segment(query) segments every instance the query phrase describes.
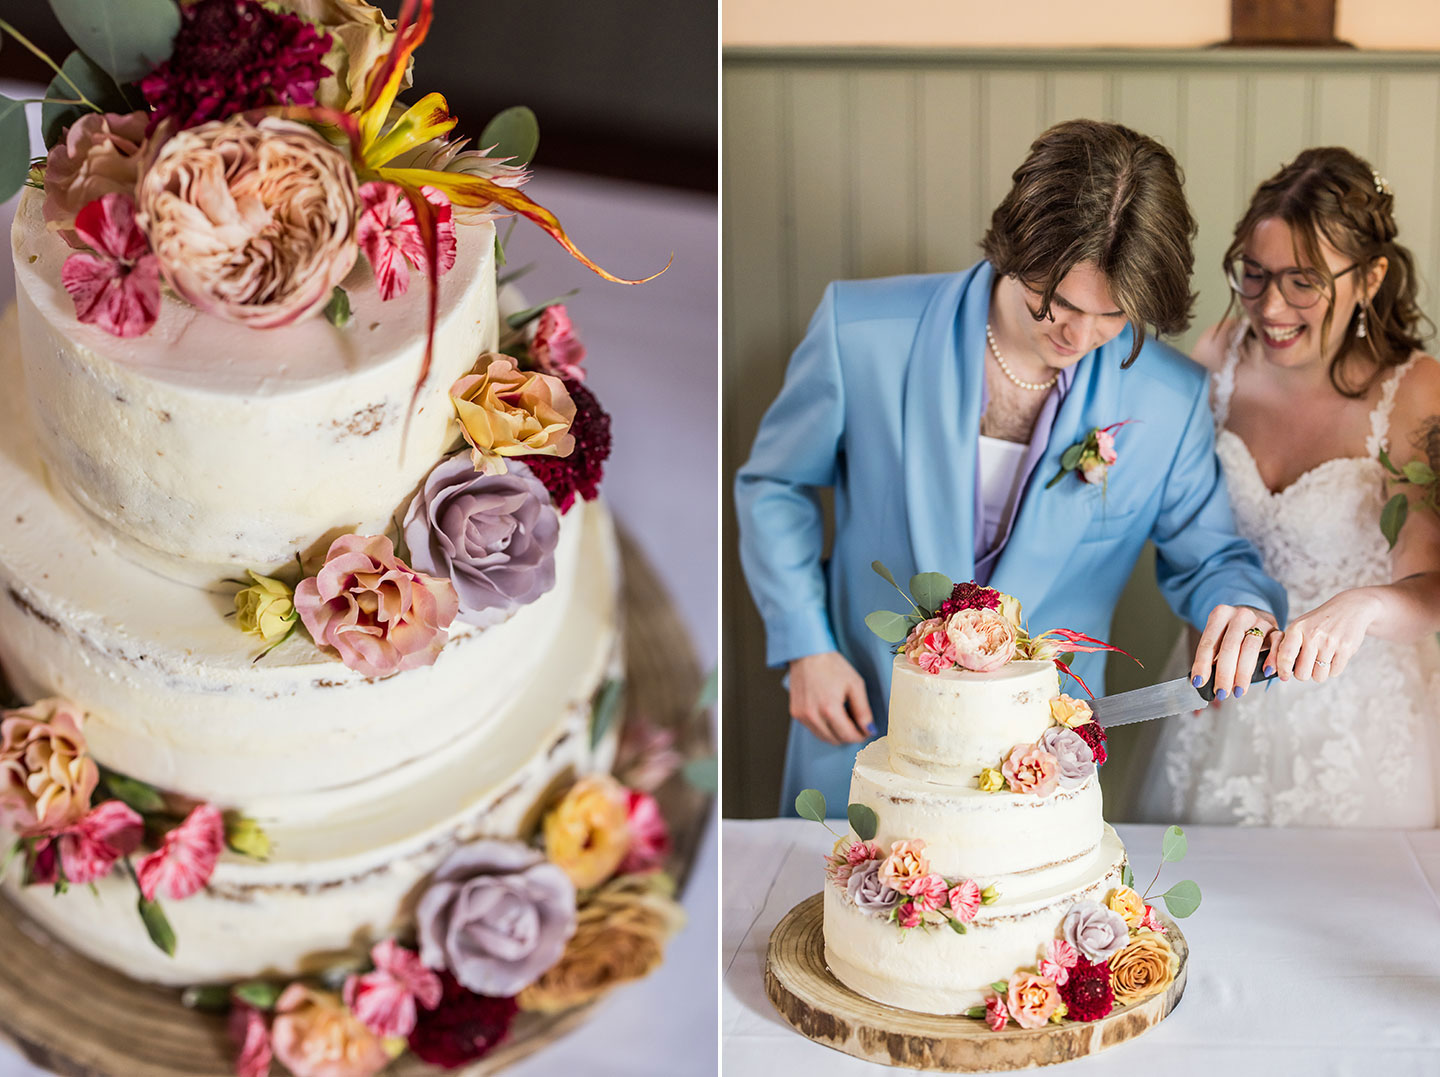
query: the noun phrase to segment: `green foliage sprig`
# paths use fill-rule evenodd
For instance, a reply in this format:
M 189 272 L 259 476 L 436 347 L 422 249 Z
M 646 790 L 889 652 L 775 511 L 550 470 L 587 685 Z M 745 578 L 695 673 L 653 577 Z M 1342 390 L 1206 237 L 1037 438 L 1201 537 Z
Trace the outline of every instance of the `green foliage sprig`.
M 1426 462 L 1415 460 L 1406 463 L 1403 468 L 1397 468 L 1383 448 L 1379 453 L 1379 460 L 1391 477 L 1389 481 L 1396 486 L 1414 486 L 1423 492 L 1418 504 L 1428 508 L 1433 512 L 1440 513 L 1440 477 Z M 1410 506 L 1410 495 L 1403 489 L 1389 498 L 1381 512 L 1380 527 L 1392 551 L 1407 519 Z

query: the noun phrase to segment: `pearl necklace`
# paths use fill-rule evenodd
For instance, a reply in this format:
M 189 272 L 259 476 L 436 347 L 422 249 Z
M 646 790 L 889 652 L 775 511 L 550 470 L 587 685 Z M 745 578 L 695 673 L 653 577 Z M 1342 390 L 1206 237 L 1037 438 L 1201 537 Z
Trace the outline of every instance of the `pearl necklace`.
M 1033 391 L 1040 391 L 1047 390 L 1057 383 L 1058 377 L 1058 372 L 1044 383 L 1030 382 L 1017 377 L 1009 368 L 998 347 L 990 323 L 986 323 L 986 334 L 989 347 L 1004 375 L 1015 385 L 1023 389 Z

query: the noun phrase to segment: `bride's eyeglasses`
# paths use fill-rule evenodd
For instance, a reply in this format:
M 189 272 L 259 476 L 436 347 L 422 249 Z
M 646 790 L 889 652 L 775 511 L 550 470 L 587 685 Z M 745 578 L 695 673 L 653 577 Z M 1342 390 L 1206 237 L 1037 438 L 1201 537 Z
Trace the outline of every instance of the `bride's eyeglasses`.
M 1328 296 L 1329 286 L 1323 275 L 1313 268 L 1303 267 L 1292 267 L 1272 272 L 1243 257 L 1232 261 L 1227 275 L 1230 286 L 1240 296 L 1247 299 L 1258 299 L 1265 294 L 1272 280 L 1277 282 L 1282 298 L 1295 309 L 1307 309 Z M 1333 274 L 1335 280 L 1357 268 L 1362 264 L 1357 262 Z

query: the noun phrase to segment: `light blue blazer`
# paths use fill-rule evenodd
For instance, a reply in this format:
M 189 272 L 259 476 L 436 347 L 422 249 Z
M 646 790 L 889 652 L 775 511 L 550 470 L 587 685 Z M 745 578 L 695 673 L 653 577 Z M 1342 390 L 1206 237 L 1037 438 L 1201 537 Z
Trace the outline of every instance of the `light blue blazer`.
M 984 377 L 985 328 L 994 270 L 984 261 L 962 273 L 833 283 L 828 287 L 735 483 L 742 564 L 766 629 L 769 665 L 832 649 L 842 652 L 864 676 L 879 731 L 886 729 L 892 648 L 865 628 L 864 617 L 873 610 L 903 608 L 903 599 L 869 567 L 878 558 L 902 585 L 917 571 L 939 571 L 960 582 L 974 577 L 977 452 Z M 1079 361 L 988 584 L 1021 599 L 1030 632 L 1067 627 L 1108 641 L 1114 608 L 1147 538 L 1156 544 L 1159 589 L 1178 616 L 1199 628 L 1220 603 L 1268 608 L 1284 624 L 1284 589 L 1263 572 L 1255 549 L 1236 533 L 1221 468 L 1213 450 L 1213 429 L 1204 372 L 1173 349 L 1150 338 L 1129 370 L 1120 369 L 1133 340 L 1130 329 Z M 832 748 L 792 721 L 781 810 L 792 813 L 794 794 L 806 787 L 820 788 L 832 806 L 844 806 L 857 745 Z M 1135 419 L 1118 432 L 1107 492 L 1072 473 L 1047 490 L 1064 451 L 1097 427 Z M 818 488 L 834 487 L 835 534 L 829 563 L 822 560 L 823 528 Z M 1104 655 L 1077 655 L 1073 667 L 1098 696 L 1104 691 Z

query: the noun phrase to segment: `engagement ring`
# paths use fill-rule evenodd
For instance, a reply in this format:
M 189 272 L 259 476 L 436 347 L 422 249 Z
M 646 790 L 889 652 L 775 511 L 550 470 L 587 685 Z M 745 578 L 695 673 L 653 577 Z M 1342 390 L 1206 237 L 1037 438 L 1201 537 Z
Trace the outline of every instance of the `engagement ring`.
M 1253 626 L 1244 633 L 1244 634 L 1248 636 L 1263 637 L 1265 633 L 1263 629 L 1258 626 Z

